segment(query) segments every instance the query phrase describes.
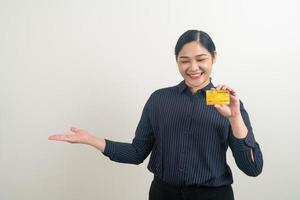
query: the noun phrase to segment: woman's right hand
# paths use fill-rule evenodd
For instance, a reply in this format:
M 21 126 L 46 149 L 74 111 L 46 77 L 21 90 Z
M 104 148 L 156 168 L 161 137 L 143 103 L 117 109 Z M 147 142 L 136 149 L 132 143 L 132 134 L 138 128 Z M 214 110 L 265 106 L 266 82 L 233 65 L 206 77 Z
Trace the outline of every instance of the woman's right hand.
M 73 127 L 70 128 L 71 133 L 61 134 L 55 134 L 48 137 L 49 140 L 62 141 L 64 141 L 70 143 L 76 143 L 87 144 L 93 146 L 103 152 L 105 148 L 105 140 L 101 138 L 98 138 L 89 133 L 88 131 L 81 129 Z

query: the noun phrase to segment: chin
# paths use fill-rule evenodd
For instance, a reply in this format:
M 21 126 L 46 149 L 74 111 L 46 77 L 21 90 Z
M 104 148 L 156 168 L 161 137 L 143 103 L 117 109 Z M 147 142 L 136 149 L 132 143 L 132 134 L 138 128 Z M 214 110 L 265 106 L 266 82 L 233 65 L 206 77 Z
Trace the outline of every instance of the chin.
M 187 79 L 186 79 L 189 86 L 191 86 L 197 88 L 203 86 L 203 84 L 204 84 L 208 81 L 206 80 L 201 79 L 197 80 L 193 80 L 189 78 Z
M 200 79 L 201 80 L 193 80 L 189 79 L 188 81 L 191 85 L 195 86 L 199 86 L 203 84 L 205 81 Z

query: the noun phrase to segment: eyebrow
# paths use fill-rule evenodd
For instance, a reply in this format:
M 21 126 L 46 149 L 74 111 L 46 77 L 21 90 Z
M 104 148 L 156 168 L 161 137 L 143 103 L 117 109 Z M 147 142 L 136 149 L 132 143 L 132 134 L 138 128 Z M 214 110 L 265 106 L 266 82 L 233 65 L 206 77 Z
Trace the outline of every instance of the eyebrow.
M 196 55 L 195 57 L 207 56 L 207 54 L 198 54 L 200 55 Z M 185 56 L 181 56 L 178 58 L 189 58 L 191 57 Z

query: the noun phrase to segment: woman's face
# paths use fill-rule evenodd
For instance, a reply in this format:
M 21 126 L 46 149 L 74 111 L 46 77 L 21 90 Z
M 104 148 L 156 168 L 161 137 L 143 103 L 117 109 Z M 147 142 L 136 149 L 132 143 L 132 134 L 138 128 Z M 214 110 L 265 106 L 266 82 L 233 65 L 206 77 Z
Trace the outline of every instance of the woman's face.
M 209 51 L 200 45 L 198 41 L 193 41 L 184 45 L 180 51 L 178 55 L 177 62 L 179 70 L 187 85 L 189 86 L 193 93 L 200 89 L 204 87 L 209 83 L 210 79 L 210 75 L 212 70 L 212 66 L 215 60 L 216 52 L 213 58 Z

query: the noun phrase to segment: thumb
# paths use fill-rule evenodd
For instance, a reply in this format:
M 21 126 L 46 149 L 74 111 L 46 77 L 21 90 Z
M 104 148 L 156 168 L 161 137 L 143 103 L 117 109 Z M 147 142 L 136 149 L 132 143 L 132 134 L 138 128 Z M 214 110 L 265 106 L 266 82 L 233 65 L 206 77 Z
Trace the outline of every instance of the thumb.
M 217 104 L 214 105 L 214 106 L 217 111 L 221 113 L 223 112 L 223 105 Z
M 214 107 L 217 109 L 221 108 L 221 105 L 219 104 L 214 104 Z

